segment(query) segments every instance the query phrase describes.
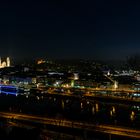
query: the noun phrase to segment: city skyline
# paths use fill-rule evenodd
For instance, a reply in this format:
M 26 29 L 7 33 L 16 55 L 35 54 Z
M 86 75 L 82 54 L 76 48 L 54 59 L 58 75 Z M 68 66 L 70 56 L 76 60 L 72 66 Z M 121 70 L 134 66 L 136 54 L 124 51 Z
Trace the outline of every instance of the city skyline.
M 140 9 L 140 2 L 136 1 L 135 2 L 128 0 L 127 2 L 123 1 L 99 0 L 101 1 L 72 1 L 68 2 L 58 1 L 50 1 L 48 0 L 44 2 L 32 2 L 4 3 L 0 4 L 0 16 L 1 20 L 0 27 L 0 56 L 9 56 L 15 60 L 34 59 L 42 57 L 44 58 L 57 59 L 87 59 L 110 60 L 125 60 L 129 56 L 140 53 L 140 46 L 139 35 L 140 29 L 139 25 L 140 21 L 139 19 Z

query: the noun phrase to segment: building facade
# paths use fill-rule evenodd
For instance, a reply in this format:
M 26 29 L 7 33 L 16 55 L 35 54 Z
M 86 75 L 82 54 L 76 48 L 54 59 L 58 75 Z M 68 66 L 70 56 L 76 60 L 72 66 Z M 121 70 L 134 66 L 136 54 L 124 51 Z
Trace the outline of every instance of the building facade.
M 8 56 L 5 61 L 2 61 L 0 57 L 0 68 L 9 67 L 10 67 L 10 58 Z

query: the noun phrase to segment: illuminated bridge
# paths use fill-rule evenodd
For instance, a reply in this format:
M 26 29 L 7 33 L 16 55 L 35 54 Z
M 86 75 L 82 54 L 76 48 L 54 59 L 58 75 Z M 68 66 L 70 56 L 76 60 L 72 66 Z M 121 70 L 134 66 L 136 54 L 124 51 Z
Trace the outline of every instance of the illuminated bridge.
M 102 133 L 107 134 L 111 137 L 112 135 L 116 135 L 125 137 L 132 138 L 140 139 L 140 130 L 133 129 L 129 128 L 116 126 L 110 125 L 106 125 L 92 124 L 80 122 L 65 120 L 49 118 L 36 116 L 23 114 L 12 113 L 0 112 L 1 119 L 2 118 L 3 118 L 7 119 L 16 123 L 21 123 L 25 124 L 29 123 L 31 125 L 38 126 L 44 128 L 45 124 L 46 126 L 49 125 L 56 126 L 60 127 L 76 129 L 80 129 L 89 132 L 87 131 L 94 132 L 98 132 Z
M 71 88 L 69 87 L 70 88 L 59 87 L 65 90 L 69 90 L 70 92 L 70 93 L 65 92 L 63 93 L 66 95 L 72 95 L 71 93 L 72 93 L 76 95 L 77 90 L 78 92 L 82 92 L 81 94 L 85 93 L 84 94 L 84 96 L 96 96 L 94 95 L 107 96 L 105 95 L 112 97 L 112 96 L 116 96 L 117 94 L 117 98 L 124 96 L 128 96 L 129 98 L 134 97 L 136 97 L 138 100 L 140 97 L 140 91 L 135 90 L 131 89 L 113 89 L 109 88 L 105 89 L 99 88 Z M 24 93 L 24 89 L 19 88 L 17 85 L 12 85 L 0 84 L 0 93 L 9 94 L 15 95 L 17 96 L 19 94 Z M 54 89 L 57 89 L 57 87 L 50 86 L 52 87 L 49 88 L 53 88 L 51 90 L 41 89 L 41 91 L 49 93 L 55 93 Z

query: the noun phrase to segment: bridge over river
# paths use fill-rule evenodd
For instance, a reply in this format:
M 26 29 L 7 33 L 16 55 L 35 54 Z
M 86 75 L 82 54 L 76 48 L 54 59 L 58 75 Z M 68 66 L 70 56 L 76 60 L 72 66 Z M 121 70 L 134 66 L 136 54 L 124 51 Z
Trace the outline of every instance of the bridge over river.
M 113 135 L 117 136 L 121 136 L 129 139 L 133 138 L 138 139 L 140 139 L 140 130 L 133 129 L 124 127 L 115 126 L 111 125 L 107 125 L 93 124 L 83 122 L 71 121 L 62 119 L 58 119 L 42 117 L 38 116 L 22 114 L 14 113 L 0 112 L 0 117 L 7 120 L 11 122 L 11 121 L 18 124 L 19 123 L 25 125 L 23 124 L 28 124 L 37 127 L 44 128 L 48 126 L 56 126 L 60 128 L 64 128 L 66 129 L 70 128 L 74 130 L 80 129 L 78 130 L 83 130 L 84 134 L 84 137 L 86 137 L 87 132 L 94 132 L 92 133 L 98 132 L 103 134 L 107 134 L 109 139 L 111 140 Z

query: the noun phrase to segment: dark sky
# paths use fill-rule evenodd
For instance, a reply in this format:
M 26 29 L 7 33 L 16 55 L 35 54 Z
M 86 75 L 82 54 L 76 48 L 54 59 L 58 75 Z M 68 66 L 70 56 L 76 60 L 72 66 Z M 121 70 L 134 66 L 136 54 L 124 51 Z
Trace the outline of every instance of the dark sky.
M 132 55 L 136 53 L 140 53 L 140 4 L 139 0 L 90 0 L 92 1 L 84 0 L 49 0 L 41 1 L 37 1 L 17 2 L 18 3 L 9 2 L 0 4 L 0 55 L 5 56 L 9 55 L 14 59 L 37 58 L 40 57 L 56 59 L 103 59 L 124 59 L 128 56 Z

